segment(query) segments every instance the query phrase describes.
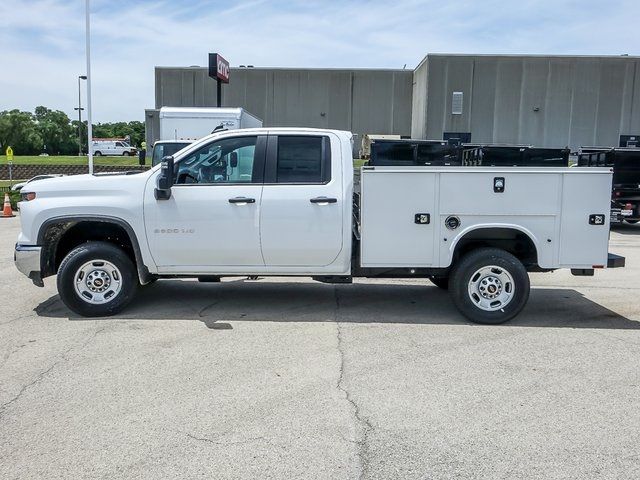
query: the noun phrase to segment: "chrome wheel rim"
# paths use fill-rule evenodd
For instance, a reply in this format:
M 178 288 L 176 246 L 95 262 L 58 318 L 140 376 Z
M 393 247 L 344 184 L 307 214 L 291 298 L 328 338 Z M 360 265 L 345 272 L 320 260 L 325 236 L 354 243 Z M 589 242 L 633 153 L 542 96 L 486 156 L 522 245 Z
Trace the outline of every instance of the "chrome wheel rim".
M 482 267 L 475 272 L 470 278 L 468 285 L 468 294 L 473 304 L 482 310 L 491 312 L 495 311 L 502 310 L 512 301 L 515 293 L 515 283 L 510 273 L 502 267 L 491 265 Z
M 122 275 L 118 268 L 110 262 L 98 259 L 86 263 L 79 268 L 74 277 L 74 285 L 76 293 L 85 301 L 89 303 L 98 305 L 107 303 L 111 301 L 118 295 L 122 288 Z

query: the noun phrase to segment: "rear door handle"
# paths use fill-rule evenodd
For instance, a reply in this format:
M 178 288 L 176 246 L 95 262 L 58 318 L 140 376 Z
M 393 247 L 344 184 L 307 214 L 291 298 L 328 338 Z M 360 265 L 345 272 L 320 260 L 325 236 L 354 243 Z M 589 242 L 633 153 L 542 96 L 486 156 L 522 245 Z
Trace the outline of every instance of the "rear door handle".
M 254 198 L 240 197 L 236 197 L 234 198 L 230 198 L 228 201 L 233 204 L 246 204 L 255 203 L 255 199 Z
M 337 199 L 335 198 L 321 197 L 316 197 L 311 199 L 310 198 L 310 202 L 316 204 L 322 204 L 337 203 Z

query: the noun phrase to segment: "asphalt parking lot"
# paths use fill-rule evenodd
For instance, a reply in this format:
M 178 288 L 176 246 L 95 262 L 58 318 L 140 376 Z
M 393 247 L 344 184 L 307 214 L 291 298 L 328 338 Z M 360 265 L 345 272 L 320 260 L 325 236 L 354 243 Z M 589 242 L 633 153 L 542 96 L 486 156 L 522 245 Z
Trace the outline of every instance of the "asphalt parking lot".
M 470 325 L 456 312 L 446 293 L 424 281 L 359 281 L 352 285 L 322 285 L 306 279 L 230 279 L 218 285 L 168 279 L 143 289 L 135 302 L 118 317 L 89 320 L 70 315 L 57 296 L 53 279 L 47 279 L 45 289 L 36 288 L 13 267 L 13 246 L 19 227 L 18 218 L 0 222 L 0 478 L 29 478 L 418 478 L 640 478 L 640 227 L 625 226 L 612 233 L 610 251 L 627 256 L 627 268 L 597 272 L 596 277 L 573 277 L 567 272 L 532 275 L 533 295 L 523 314 L 503 327 Z

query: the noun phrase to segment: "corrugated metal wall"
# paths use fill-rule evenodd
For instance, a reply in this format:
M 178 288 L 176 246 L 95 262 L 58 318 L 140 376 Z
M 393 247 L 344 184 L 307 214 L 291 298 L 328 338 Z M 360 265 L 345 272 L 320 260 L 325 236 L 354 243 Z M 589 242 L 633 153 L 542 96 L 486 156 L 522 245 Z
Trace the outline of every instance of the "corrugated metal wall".
M 414 138 L 441 139 L 444 131 L 472 132 L 472 142 L 532 144 L 543 147 L 552 147 L 596 145 L 618 146 L 619 134 L 640 134 L 640 60 L 636 57 L 569 57 L 428 55 L 414 72 L 412 134 Z M 455 91 L 464 92 L 463 113 L 455 116 L 451 111 L 452 96 Z
M 242 68 L 232 68 L 229 85 L 223 85 L 223 106 L 243 107 L 263 120 L 265 126 L 305 126 L 348 130 L 358 134 L 376 133 L 410 135 L 411 126 L 411 108 L 413 72 L 409 70 L 357 70 Z M 185 107 L 216 106 L 216 82 L 208 77 L 206 68 L 176 68 L 156 67 L 156 109 L 164 106 Z M 147 111 L 147 124 L 152 129 L 153 112 Z M 155 139 L 147 135 L 151 143 Z
M 473 143 L 516 143 L 547 147 L 599 145 L 616 146 L 621 134 L 640 134 L 640 59 L 636 57 L 598 57 L 435 55 L 429 54 L 414 71 L 402 70 L 232 68 L 231 83 L 223 86 L 223 106 L 240 106 L 263 119 L 265 126 L 308 126 L 349 130 L 357 134 L 391 134 L 410 135 L 415 138 L 442 139 L 444 132 L 471 132 Z M 209 78 L 205 68 L 179 68 L 157 67 L 155 72 L 156 88 L 156 106 L 215 106 L 216 82 Z M 148 144 L 157 139 L 157 113 L 150 109 L 146 112 Z M 458 91 L 464 94 L 462 115 L 452 114 L 452 95 Z

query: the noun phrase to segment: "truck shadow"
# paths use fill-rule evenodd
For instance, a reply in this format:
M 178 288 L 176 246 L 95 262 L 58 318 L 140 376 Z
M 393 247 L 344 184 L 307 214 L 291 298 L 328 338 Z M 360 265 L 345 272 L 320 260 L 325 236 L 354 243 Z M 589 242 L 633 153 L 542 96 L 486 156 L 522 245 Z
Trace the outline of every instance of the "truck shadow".
M 612 231 L 625 235 L 640 235 L 640 224 L 635 224 L 624 223 L 620 224 L 612 225 L 611 228 Z
M 296 282 L 249 282 L 237 281 L 207 284 L 191 281 L 165 280 L 143 288 L 129 307 L 122 313 L 103 320 L 199 320 L 212 329 L 231 329 L 230 321 L 293 322 L 328 322 L 410 324 L 470 324 L 453 305 L 446 292 L 428 284 L 420 285 L 369 283 L 357 283 L 350 285 L 332 285 Z M 519 316 L 504 325 L 514 327 L 594 328 L 604 329 L 640 329 L 640 321 L 631 320 L 592 301 L 573 289 L 533 288 L 527 307 Z M 34 311 L 39 316 L 86 320 L 70 312 L 56 295 L 37 306 Z

